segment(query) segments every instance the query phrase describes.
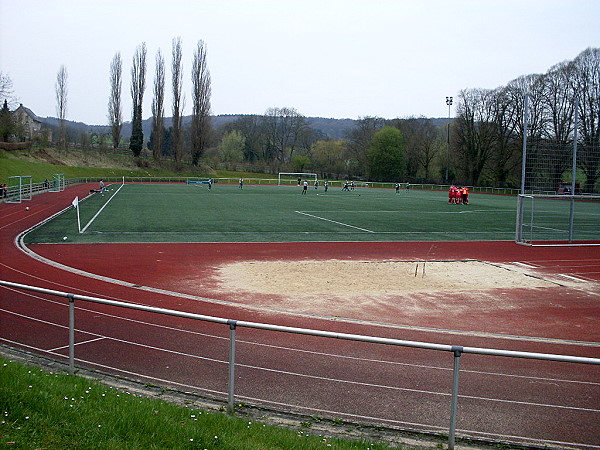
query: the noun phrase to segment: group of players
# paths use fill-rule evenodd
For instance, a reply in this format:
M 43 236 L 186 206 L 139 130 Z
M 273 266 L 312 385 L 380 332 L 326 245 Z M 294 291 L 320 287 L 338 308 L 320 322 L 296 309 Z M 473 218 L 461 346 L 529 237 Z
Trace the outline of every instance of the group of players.
M 454 204 L 463 204 L 468 205 L 469 201 L 468 197 L 469 195 L 469 191 L 467 187 L 459 187 L 452 185 L 449 190 L 449 203 Z

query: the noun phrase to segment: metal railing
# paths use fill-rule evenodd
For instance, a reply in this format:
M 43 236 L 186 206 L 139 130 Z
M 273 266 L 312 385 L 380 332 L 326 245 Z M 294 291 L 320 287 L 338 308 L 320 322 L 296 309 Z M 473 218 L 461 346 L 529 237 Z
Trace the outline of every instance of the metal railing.
M 561 362 L 600 365 L 600 358 L 579 357 L 564 355 L 503 350 L 422 342 L 370 336 L 284 326 L 216 317 L 124 302 L 68 293 L 59 291 L 0 280 L 0 286 L 26 290 L 67 298 L 69 302 L 69 370 L 72 374 L 75 369 L 75 300 L 90 302 L 142 311 L 227 325 L 229 329 L 229 368 L 228 391 L 228 410 L 233 413 L 235 406 L 235 357 L 236 331 L 237 327 L 242 327 L 335 339 L 339 339 L 362 342 L 448 352 L 453 354 L 453 372 L 448 447 L 453 450 L 455 443 L 455 435 L 457 416 L 460 363 L 460 359 L 463 353 Z

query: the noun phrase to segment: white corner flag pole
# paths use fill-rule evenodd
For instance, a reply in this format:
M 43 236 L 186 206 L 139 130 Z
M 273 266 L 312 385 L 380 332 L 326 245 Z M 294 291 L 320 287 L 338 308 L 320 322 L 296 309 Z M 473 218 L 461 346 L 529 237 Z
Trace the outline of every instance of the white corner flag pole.
M 76 208 L 77 215 L 78 229 L 79 233 L 81 233 L 81 232 L 80 213 L 79 212 L 79 201 L 77 196 L 76 196 L 72 203 L 73 207 Z

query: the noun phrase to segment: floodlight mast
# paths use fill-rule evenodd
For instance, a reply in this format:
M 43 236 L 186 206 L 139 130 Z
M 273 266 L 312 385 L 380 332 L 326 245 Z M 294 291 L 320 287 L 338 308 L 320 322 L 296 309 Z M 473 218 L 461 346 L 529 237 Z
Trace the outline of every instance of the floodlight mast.
M 448 106 L 448 114 L 447 137 L 447 162 L 445 172 L 445 182 L 448 183 L 449 168 L 449 164 L 450 158 L 449 158 L 450 136 L 450 109 L 453 103 L 453 97 L 451 96 L 447 96 L 446 99 L 446 103 Z

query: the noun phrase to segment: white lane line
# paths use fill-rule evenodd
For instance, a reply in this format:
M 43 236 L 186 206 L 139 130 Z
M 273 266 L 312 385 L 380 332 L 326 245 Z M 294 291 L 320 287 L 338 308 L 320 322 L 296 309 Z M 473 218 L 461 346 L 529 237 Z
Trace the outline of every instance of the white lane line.
M 513 264 L 519 266 L 527 268 L 531 268 L 532 269 L 537 268 L 537 266 L 532 265 L 520 262 L 513 262 Z
M 299 211 L 295 211 L 296 213 L 304 215 L 321 220 L 326 221 L 340 225 L 351 228 L 370 233 L 374 233 L 376 232 L 370 230 L 354 226 L 344 223 L 328 219 L 311 214 Z
M 86 340 L 84 341 L 75 342 L 74 345 L 77 346 L 94 342 L 106 339 L 105 337 L 98 337 L 98 338 Z M 48 350 L 48 352 L 54 352 L 65 349 L 70 347 L 67 345 L 63 346 L 54 348 Z
M 561 277 L 569 279 L 574 281 L 581 282 L 586 282 L 586 280 L 576 277 L 573 276 L 560 273 L 556 275 Z

